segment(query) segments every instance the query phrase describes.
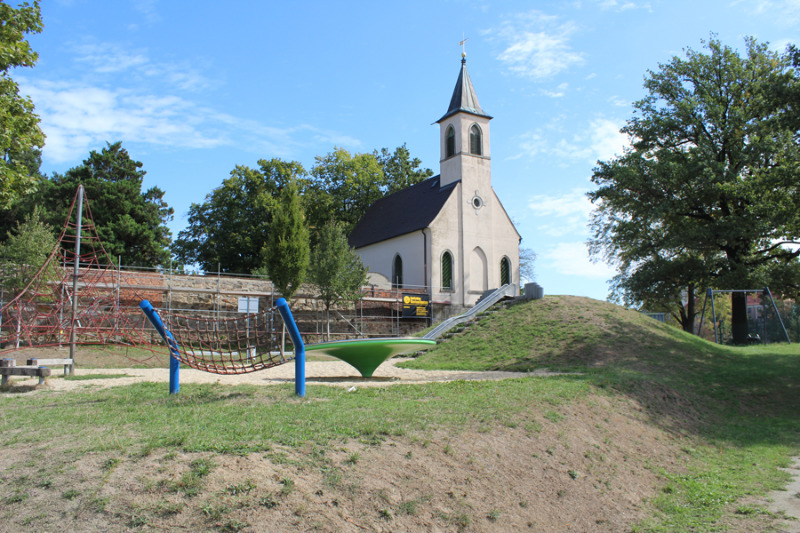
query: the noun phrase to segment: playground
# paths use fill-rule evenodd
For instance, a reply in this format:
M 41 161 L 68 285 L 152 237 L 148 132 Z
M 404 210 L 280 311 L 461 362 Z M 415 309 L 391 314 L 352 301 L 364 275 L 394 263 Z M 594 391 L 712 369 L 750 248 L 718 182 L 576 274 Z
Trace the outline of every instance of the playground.
M 790 528 L 770 493 L 787 487 L 792 457 L 798 456 L 800 355 L 796 344 L 732 347 L 714 344 L 613 304 L 566 296 L 515 302 L 483 316 L 457 316 L 441 324 L 458 332 L 443 344 L 427 339 L 430 349 L 411 358 L 391 358 L 402 338 L 368 340 L 305 344 L 284 302 L 276 299 L 276 307 L 226 320 L 216 312 L 187 318 L 155 305 L 165 322 L 149 327 L 143 311 L 122 310 L 120 274 L 99 246 L 87 254 L 73 254 L 74 271 L 59 279 L 42 279 L 8 305 L 4 319 L 7 354 L 20 366 L 29 360 L 74 361 L 78 372 L 28 378 L 16 375 L 0 392 L 0 497 L 5 530 L 149 531 L 153 530 L 252 531 L 320 530 L 325 531 L 701 531 L 727 529 L 748 532 Z M 440 334 L 436 326 L 425 337 Z
M 168 361 L 162 355 L 157 368 L 129 369 L 124 354 L 78 352 L 84 362 L 76 376 L 52 375 L 45 386 L 17 378 L 0 396 L 0 428 L 3 518 L 8 530 L 146 531 L 150 530 L 257 531 L 284 530 L 355 531 L 423 530 L 460 531 L 534 530 L 547 531 L 705 531 L 724 528 L 752 533 L 787 526 L 771 507 L 769 492 L 785 487 L 800 425 L 794 385 L 800 378 L 796 344 L 735 348 L 712 344 L 611 304 L 573 297 L 552 297 L 514 305 L 470 324 L 465 330 L 418 358 L 388 361 L 369 379 L 345 363 L 309 357 L 305 398 L 295 395 L 291 364 L 229 377 L 201 372 L 204 383 L 193 383 L 193 372 L 183 368 L 181 394 L 167 395 Z M 560 371 L 539 378 L 542 369 Z M 424 384 L 411 376 L 429 376 Z M 52 355 L 42 351 L 25 357 Z

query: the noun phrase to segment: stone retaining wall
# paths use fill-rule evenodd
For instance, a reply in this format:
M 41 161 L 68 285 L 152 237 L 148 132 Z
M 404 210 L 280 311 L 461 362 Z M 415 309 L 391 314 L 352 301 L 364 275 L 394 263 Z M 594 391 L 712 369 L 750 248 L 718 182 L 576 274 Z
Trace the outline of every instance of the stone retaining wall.
M 140 301 L 146 298 L 157 308 L 187 314 L 198 312 L 212 312 L 221 317 L 239 316 L 239 302 L 242 297 L 257 298 L 259 312 L 271 308 L 279 295 L 270 280 L 254 278 L 226 276 L 175 275 L 129 271 L 122 271 L 119 275 L 120 289 L 120 302 L 123 307 L 137 308 Z M 410 293 L 426 294 L 423 289 L 388 289 L 372 286 L 363 288 L 364 297 L 354 305 L 350 303 L 335 306 L 330 315 L 332 338 L 344 338 L 365 335 L 403 336 L 412 334 L 430 325 L 430 319 L 399 318 L 402 312 L 402 295 Z M 318 298 L 313 286 L 304 284 L 291 299 L 292 312 L 301 331 L 306 335 L 319 336 L 326 330 L 324 305 Z

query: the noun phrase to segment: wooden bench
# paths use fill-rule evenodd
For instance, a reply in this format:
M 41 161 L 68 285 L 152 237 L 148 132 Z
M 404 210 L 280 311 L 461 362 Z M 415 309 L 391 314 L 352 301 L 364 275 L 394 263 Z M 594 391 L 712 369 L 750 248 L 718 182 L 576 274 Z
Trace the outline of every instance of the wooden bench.
M 17 367 L 14 359 L 2 359 L 0 362 L 0 374 L 3 378 L 0 382 L 0 386 L 7 386 L 9 376 L 35 376 L 39 378 L 38 384 L 41 385 L 45 383 L 45 378 L 51 376 L 51 370 L 46 367 L 22 366 Z
M 73 372 L 73 366 L 74 362 L 72 358 L 55 359 L 51 359 L 31 358 L 33 359 L 28 359 L 26 365 L 34 367 L 45 367 L 64 366 L 64 375 L 71 375 Z

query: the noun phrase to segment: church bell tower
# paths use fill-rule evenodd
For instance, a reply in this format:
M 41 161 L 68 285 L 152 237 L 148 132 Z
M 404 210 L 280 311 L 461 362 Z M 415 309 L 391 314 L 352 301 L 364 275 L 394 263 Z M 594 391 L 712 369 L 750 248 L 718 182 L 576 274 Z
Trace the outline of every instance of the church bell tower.
M 440 185 L 443 187 L 461 180 L 467 190 L 485 190 L 491 188 L 490 142 L 489 121 L 493 118 L 482 110 L 467 70 L 465 54 L 462 54 L 461 67 L 447 112 L 437 122 L 440 126 Z

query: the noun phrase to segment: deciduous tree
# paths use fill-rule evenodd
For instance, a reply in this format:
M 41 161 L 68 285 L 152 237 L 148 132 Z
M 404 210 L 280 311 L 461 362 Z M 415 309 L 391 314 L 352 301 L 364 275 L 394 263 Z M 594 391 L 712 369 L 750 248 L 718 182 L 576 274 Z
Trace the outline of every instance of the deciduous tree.
M 34 112 L 34 104 L 29 98 L 20 94 L 18 84 L 11 78 L 9 70 L 18 67 L 32 67 L 38 59 L 37 53 L 33 51 L 25 38 L 26 34 L 42 32 L 42 24 L 39 4 L 38 0 L 34 0 L 32 4 L 25 2 L 15 8 L 4 2 L 0 2 L 0 209 L 7 209 L 18 199 L 33 191 L 37 183 L 37 175 L 29 167 L 25 159 L 31 151 L 44 146 L 44 135 L 39 126 L 39 118 Z
M 304 191 L 309 222 L 316 234 L 329 221 L 334 220 L 340 222 L 345 233 L 349 233 L 371 205 L 380 198 L 421 181 L 432 175 L 432 170 L 419 168 L 420 160 L 412 157 L 404 144 L 392 153 L 386 147 L 373 153 L 353 154 L 339 147 L 325 156 L 318 156 Z
M 368 270 L 363 264 L 360 257 L 349 245 L 345 234 L 340 223 L 331 222 L 324 225 L 320 232 L 319 241 L 312 252 L 309 273 L 310 282 L 315 285 L 326 310 L 326 336 L 330 337 L 330 310 L 332 306 L 343 301 L 355 301 L 361 297 L 361 289 L 366 283 Z
M 227 179 L 217 188 L 207 195 L 203 204 L 191 204 L 188 215 L 188 227 L 180 232 L 172 248 L 176 258 L 187 264 L 198 264 L 203 270 L 214 272 L 218 268 L 223 272 L 251 273 L 264 266 L 263 246 L 268 237 L 268 228 L 281 191 L 289 182 L 302 180 L 306 175 L 301 163 L 272 159 L 259 161 L 259 169 L 254 169 L 244 166 L 236 166 Z
M 645 302 L 653 298 L 674 301 L 686 288 L 756 289 L 768 285 L 785 294 L 797 293 L 800 277 L 797 258 L 800 253 L 800 147 L 798 143 L 798 74 L 792 67 L 793 55 L 771 52 L 766 45 L 747 38 L 744 56 L 713 38 L 705 44 L 706 53 L 686 49 L 685 58 L 675 57 L 645 77 L 646 97 L 635 103 L 635 113 L 622 131 L 630 136 L 632 144 L 620 157 L 599 163 L 591 179 L 598 187 L 588 195 L 596 206 L 592 221 L 591 252 L 619 267 L 614 290 L 629 303 Z M 732 299 L 734 342 L 746 341 L 745 300 Z
M 533 250 L 528 248 L 519 248 L 519 265 L 521 282 L 533 282 L 535 279 L 535 271 L 534 264 L 537 256 Z
M 54 251 L 57 244 L 57 239 L 54 229 L 42 221 L 41 210 L 38 206 L 20 223 L 9 233 L 5 242 L 0 245 L 0 279 L 5 293 L 4 300 L 8 301 L 24 289 L 45 262 L 48 256 Z M 45 280 L 59 278 L 58 265 L 51 265 L 51 268 L 41 274 Z
M 383 148 L 379 151 L 376 150 L 373 154 L 376 158 L 381 166 L 384 174 L 384 184 L 383 189 L 385 194 L 392 194 L 406 188 L 421 182 L 433 175 L 432 169 L 420 168 L 421 160 L 417 158 L 412 158 L 405 143 L 401 146 L 396 148 L 394 152 L 390 152 L 388 148 Z

